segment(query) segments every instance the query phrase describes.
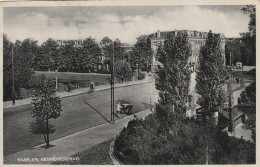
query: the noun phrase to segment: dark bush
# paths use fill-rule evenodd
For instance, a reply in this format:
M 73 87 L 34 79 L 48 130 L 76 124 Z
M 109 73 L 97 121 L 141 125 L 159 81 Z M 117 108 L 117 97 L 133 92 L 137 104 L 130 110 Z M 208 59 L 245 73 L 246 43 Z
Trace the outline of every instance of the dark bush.
M 145 74 L 140 72 L 138 74 L 138 80 L 141 80 L 145 78 Z
M 146 165 L 150 164 L 154 165 L 159 164 L 205 164 L 206 150 L 207 143 L 209 148 L 209 164 L 250 164 L 255 163 L 255 145 L 249 142 L 244 141 L 240 139 L 230 137 L 225 133 L 215 133 L 215 131 L 207 132 L 205 128 L 192 120 L 188 121 L 178 121 L 173 124 L 168 133 L 162 133 L 161 127 L 155 115 L 150 115 L 144 120 L 137 118 L 130 121 L 127 127 L 122 130 L 115 140 L 115 154 L 120 161 L 124 164 L 139 165 Z

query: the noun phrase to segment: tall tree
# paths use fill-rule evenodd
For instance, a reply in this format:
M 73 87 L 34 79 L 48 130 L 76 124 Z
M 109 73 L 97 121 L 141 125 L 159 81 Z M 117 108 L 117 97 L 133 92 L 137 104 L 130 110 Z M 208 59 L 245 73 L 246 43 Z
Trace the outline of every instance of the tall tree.
M 242 62 L 244 64 L 246 63 L 243 61 L 241 48 L 242 46 L 242 44 L 240 38 L 238 39 L 234 39 L 230 41 L 227 41 L 225 45 L 225 50 L 226 64 L 229 65 L 230 65 L 230 58 L 230 54 L 232 54 L 232 61 L 231 63 L 234 64 L 237 62 Z
M 228 71 L 226 67 L 222 58 L 222 52 L 220 44 L 220 37 L 218 34 L 214 34 L 210 31 L 206 40 L 205 45 L 201 47 L 198 63 L 198 66 L 196 79 L 197 83 L 196 87 L 197 93 L 201 95 L 201 97 L 199 100 L 200 105 L 204 108 L 205 112 L 205 116 L 209 116 L 210 119 L 213 112 L 218 112 L 218 110 L 223 104 L 225 100 L 225 96 L 223 91 L 220 85 L 227 79 L 228 75 Z
M 60 114 L 62 110 L 61 107 L 61 99 L 56 93 L 55 83 L 53 80 L 49 80 L 43 75 L 41 76 L 40 77 L 39 82 L 35 84 L 36 90 L 32 99 L 32 104 L 34 105 L 34 109 L 31 113 L 33 117 L 36 121 L 36 123 L 31 126 L 32 130 L 32 133 L 37 134 L 42 134 L 46 143 L 46 146 L 49 147 L 49 134 L 54 132 L 54 126 L 49 123 L 51 118 L 52 119 L 56 119 L 60 117 Z
M 9 100 L 11 98 L 12 90 L 12 49 L 13 45 L 8 39 L 6 35 L 7 34 L 4 34 L 3 39 L 3 97 L 4 101 L 7 100 Z
M 111 59 L 113 52 L 113 42 L 110 38 L 106 37 L 105 37 L 101 40 L 100 45 L 101 50 L 102 54 L 101 52 L 102 55 L 100 56 L 104 56 L 105 59 L 103 63 L 104 63 L 105 66 L 106 66 L 109 66 L 107 65 L 111 63 Z M 107 67 L 102 66 L 105 70 L 103 70 L 108 72 L 107 69 L 108 71 Z
M 241 48 L 242 58 L 242 62 L 244 65 L 255 66 L 256 64 L 256 37 L 255 35 L 251 36 L 249 32 L 245 33 L 240 34 L 242 35 L 241 41 L 242 40 Z
M 3 59 L 4 63 L 3 67 L 4 79 L 4 100 L 10 100 L 12 93 L 12 81 L 13 83 L 12 76 L 12 58 L 13 56 L 14 66 L 14 83 L 15 91 L 19 96 L 19 89 L 22 88 L 28 88 L 32 75 L 34 72 L 32 68 L 34 60 L 34 58 L 38 51 L 37 48 L 37 41 L 34 41 L 30 39 L 26 39 L 22 42 L 20 41 L 16 41 L 14 45 L 8 40 L 6 35 L 4 35 L 3 42 L 4 46 L 3 53 Z
M 164 44 L 164 50 L 162 56 L 158 58 L 162 59 L 163 66 L 158 72 L 158 77 L 156 80 L 156 87 L 159 91 L 159 102 L 156 106 L 156 111 L 158 118 L 164 122 L 166 128 L 171 126 L 171 124 L 177 119 L 175 118 L 181 119 L 185 117 L 186 111 L 186 104 L 190 101 L 190 97 L 188 94 L 189 91 L 190 73 L 188 62 L 188 59 L 191 55 L 191 46 L 188 41 L 186 34 L 179 34 L 175 37 L 171 37 L 167 39 Z
M 125 79 L 126 78 L 131 78 L 132 76 L 132 70 L 129 62 L 126 61 L 126 59 L 122 59 L 124 60 L 119 60 L 115 62 L 114 66 L 115 72 L 114 70 L 115 76 L 116 77 L 118 78 L 121 79 L 122 83 Z
M 116 39 L 114 42 L 114 59 L 115 61 L 122 60 L 126 58 L 126 53 L 124 47 L 123 49 L 123 45 L 119 39 Z
M 66 45 L 60 46 L 58 50 L 57 61 L 57 67 L 62 69 L 65 70 L 69 71 L 69 70 L 73 69 L 75 53 L 74 42 L 72 41 L 68 41 Z
M 249 14 L 250 20 L 248 26 L 250 32 L 252 36 L 256 34 L 256 9 L 255 5 L 248 5 L 244 6 L 241 10 L 246 14 Z
M 248 65 L 252 65 L 255 66 L 256 64 L 256 9 L 254 5 L 247 5 L 241 9 L 245 14 L 249 14 L 250 20 L 248 25 L 249 31 L 250 32 L 242 33 L 241 32 L 242 40 L 242 48 L 243 60 L 244 64 Z
M 83 42 L 82 48 L 78 51 L 80 51 L 78 57 L 80 62 L 80 66 L 81 70 L 90 72 L 94 67 L 98 61 L 101 54 L 101 51 L 98 45 L 93 38 L 90 37 L 86 39 Z
M 133 49 L 133 53 L 132 61 L 141 65 L 141 66 L 146 65 L 148 67 L 150 64 L 151 66 L 152 51 L 151 46 L 151 42 L 149 37 L 145 35 L 143 35 L 139 37 L 138 36 L 137 41 Z
M 51 69 L 54 70 L 57 68 L 58 49 L 58 45 L 57 42 L 52 39 L 49 39 L 41 45 L 41 58 L 40 65 L 41 63 L 41 68 L 48 69 L 50 71 Z
M 101 41 L 100 43 L 102 52 L 104 56 L 108 59 L 110 59 L 110 56 L 111 58 L 113 47 L 112 49 L 113 42 L 110 38 L 106 37 L 104 37 Z

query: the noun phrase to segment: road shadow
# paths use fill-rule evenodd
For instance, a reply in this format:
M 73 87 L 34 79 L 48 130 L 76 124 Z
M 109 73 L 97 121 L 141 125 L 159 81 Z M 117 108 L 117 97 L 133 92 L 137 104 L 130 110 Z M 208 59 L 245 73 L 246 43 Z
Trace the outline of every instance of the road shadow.
M 95 111 L 103 118 L 106 119 L 104 120 L 110 123 L 110 121 L 103 115 L 91 105 L 85 101 L 83 102 L 85 103 Z

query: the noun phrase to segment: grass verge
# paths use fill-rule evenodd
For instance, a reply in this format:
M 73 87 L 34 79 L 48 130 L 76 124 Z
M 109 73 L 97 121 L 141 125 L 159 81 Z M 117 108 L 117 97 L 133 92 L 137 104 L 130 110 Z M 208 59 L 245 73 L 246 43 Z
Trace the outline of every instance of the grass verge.
M 113 163 L 109 155 L 109 153 L 110 145 L 113 140 L 114 139 L 110 139 L 108 140 L 103 142 L 90 148 L 86 149 L 75 154 L 71 156 L 77 158 L 78 156 L 79 160 L 77 161 L 72 161 L 74 160 L 68 161 L 58 161 L 53 163 L 53 164 L 62 165 L 62 164 L 67 165 L 81 165 L 85 164 L 90 165 L 112 165 Z

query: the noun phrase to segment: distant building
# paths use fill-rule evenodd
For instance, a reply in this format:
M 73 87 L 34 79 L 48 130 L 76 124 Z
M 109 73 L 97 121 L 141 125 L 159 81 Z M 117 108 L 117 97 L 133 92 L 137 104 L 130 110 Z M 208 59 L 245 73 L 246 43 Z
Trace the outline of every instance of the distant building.
M 186 34 L 188 35 L 189 43 L 191 44 L 192 48 L 192 55 L 189 59 L 188 62 L 192 64 L 193 66 L 193 70 L 194 70 L 197 64 L 198 60 L 198 58 L 201 46 L 205 44 L 206 39 L 208 35 L 208 33 L 206 32 L 202 32 L 186 30 L 180 30 L 170 31 L 160 32 L 158 29 L 158 32 L 149 35 L 149 36 L 151 40 L 151 47 L 153 52 L 152 63 L 152 70 L 154 70 L 160 62 L 156 59 L 156 54 L 159 47 L 160 46 L 162 46 L 163 47 L 165 39 L 172 36 L 175 37 L 180 33 L 182 34 Z M 226 39 L 224 35 L 222 34 L 213 34 L 220 36 L 221 40 L 221 43 L 220 43 L 222 51 L 222 56 L 224 63 L 225 61 L 225 45 Z
M 239 41 L 241 44 L 242 40 L 240 37 L 236 38 L 232 37 L 234 38 L 226 38 L 227 43 L 229 40 L 230 42 L 235 41 Z
M 56 41 L 59 46 L 63 46 L 69 44 L 67 43 L 72 42 L 74 47 L 82 47 L 83 41 L 84 40 L 56 40 Z
M 125 50 L 127 52 L 133 51 L 134 45 L 126 44 L 128 43 L 123 43 L 123 46 L 122 46 Z

